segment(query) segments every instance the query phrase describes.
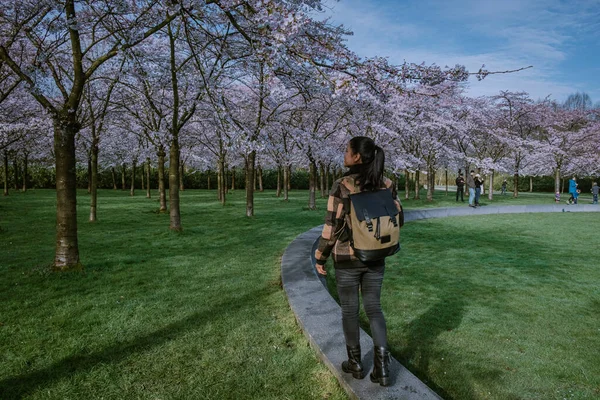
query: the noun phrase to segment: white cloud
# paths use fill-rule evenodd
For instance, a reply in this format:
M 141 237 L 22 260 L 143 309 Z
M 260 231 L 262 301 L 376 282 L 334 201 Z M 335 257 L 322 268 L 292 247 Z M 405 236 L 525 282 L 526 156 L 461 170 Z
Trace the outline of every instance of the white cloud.
M 342 23 L 356 34 L 348 39 L 348 46 L 362 57 L 387 56 L 391 62 L 399 64 L 405 61 L 435 63 L 441 66 L 462 64 L 475 73 L 484 63 L 489 71 L 511 70 L 533 65 L 533 69 L 511 74 L 489 76 L 483 82 L 472 81 L 468 93 L 473 96 L 497 94 L 500 90 L 527 91 L 535 99 L 550 96 L 561 101 L 576 90 L 588 92 L 596 102 L 600 99 L 597 81 L 591 73 L 592 66 L 587 66 L 588 75 L 583 78 L 564 68 L 573 61 L 573 51 L 592 43 L 597 50 L 598 43 L 583 41 L 600 37 L 599 1 L 595 0 L 572 0 L 567 3 L 561 0 L 464 0 L 459 3 L 439 0 L 405 1 L 401 2 L 381 0 L 343 0 L 338 3 L 328 2 L 332 7 L 333 22 Z

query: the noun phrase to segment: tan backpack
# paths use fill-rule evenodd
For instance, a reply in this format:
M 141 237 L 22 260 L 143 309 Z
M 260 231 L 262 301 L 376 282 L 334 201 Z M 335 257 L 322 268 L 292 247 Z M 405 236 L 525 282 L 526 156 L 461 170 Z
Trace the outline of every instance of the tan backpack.
M 354 251 L 354 255 L 363 262 L 376 261 L 397 253 L 400 249 L 399 238 L 400 228 L 403 224 L 403 216 L 397 208 L 390 189 L 382 189 L 375 191 L 367 191 L 350 194 L 350 214 L 352 230 L 352 236 L 350 243 Z

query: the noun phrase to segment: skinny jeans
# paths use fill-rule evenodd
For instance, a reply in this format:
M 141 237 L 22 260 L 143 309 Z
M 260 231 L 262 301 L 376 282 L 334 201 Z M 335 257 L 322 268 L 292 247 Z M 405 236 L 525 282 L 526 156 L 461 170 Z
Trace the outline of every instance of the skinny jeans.
M 481 193 L 481 188 L 477 188 L 476 186 L 475 191 L 475 205 L 479 205 L 479 201 Z
M 381 308 L 380 298 L 385 266 L 380 266 L 356 268 L 336 268 L 335 273 L 337 289 L 341 305 L 343 330 L 347 346 L 353 347 L 360 345 L 359 310 L 359 290 L 362 295 L 363 306 L 369 321 L 375 347 L 387 347 L 387 330 L 385 318 Z

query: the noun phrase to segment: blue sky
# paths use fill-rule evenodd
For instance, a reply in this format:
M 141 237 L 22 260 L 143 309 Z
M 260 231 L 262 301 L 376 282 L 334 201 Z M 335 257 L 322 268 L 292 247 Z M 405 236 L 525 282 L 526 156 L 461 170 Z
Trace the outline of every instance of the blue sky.
M 562 102 L 570 94 L 578 91 L 588 93 L 594 103 L 600 103 L 600 0 L 576 0 L 572 1 L 552 0 L 431 0 L 409 1 L 377 0 L 323 0 L 328 8 L 323 16 L 331 16 L 333 24 L 342 24 L 354 32 L 348 39 L 347 45 L 361 57 L 386 56 L 395 64 L 409 62 L 445 65 L 463 64 L 474 73 L 484 64 L 489 71 L 510 70 L 532 65 L 532 69 L 511 74 L 490 76 L 480 83 L 472 77 L 467 94 L 473 96 L 497 94 L 500 90 L 527 91 L 534 100 L 548 96 Z

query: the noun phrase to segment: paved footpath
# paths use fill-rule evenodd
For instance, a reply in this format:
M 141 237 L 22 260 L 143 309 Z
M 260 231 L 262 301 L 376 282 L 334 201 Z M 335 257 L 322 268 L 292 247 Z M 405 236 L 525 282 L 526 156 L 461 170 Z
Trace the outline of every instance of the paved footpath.
M 298 322 L 318 355 L 336 377 L 352 399 L 403 399 L 410 400 L 437 399 L 441 398 L 392 357 L 390 368 L 393 385 L 384 387 L 371 383 L 368 376 L 361 380 L 355 380 L 352 376 L 341 371 L 341 363 L 347 358 L 341 320 L 341 310 L 339 305 L 330 295 L 325 285 L 324 278 L 319 277 L 314 267 L 314 247 L 323 227 L 316 227 L 298 236 L 287 248 L 282 259 L 282 280 L 289 302 Z M 410 210 L 405 213 L 405 222 L 422 219 L 469 215 L 516 213 L 559 212 L 600 212 L 600 206 L 588 204 L 570 205 L 495 206 L 448 208 L 439 208 Z M 373 363 L 372 340 L 368 334 L 361 329 L 361 344 L 365 369 L 370 372 Z

